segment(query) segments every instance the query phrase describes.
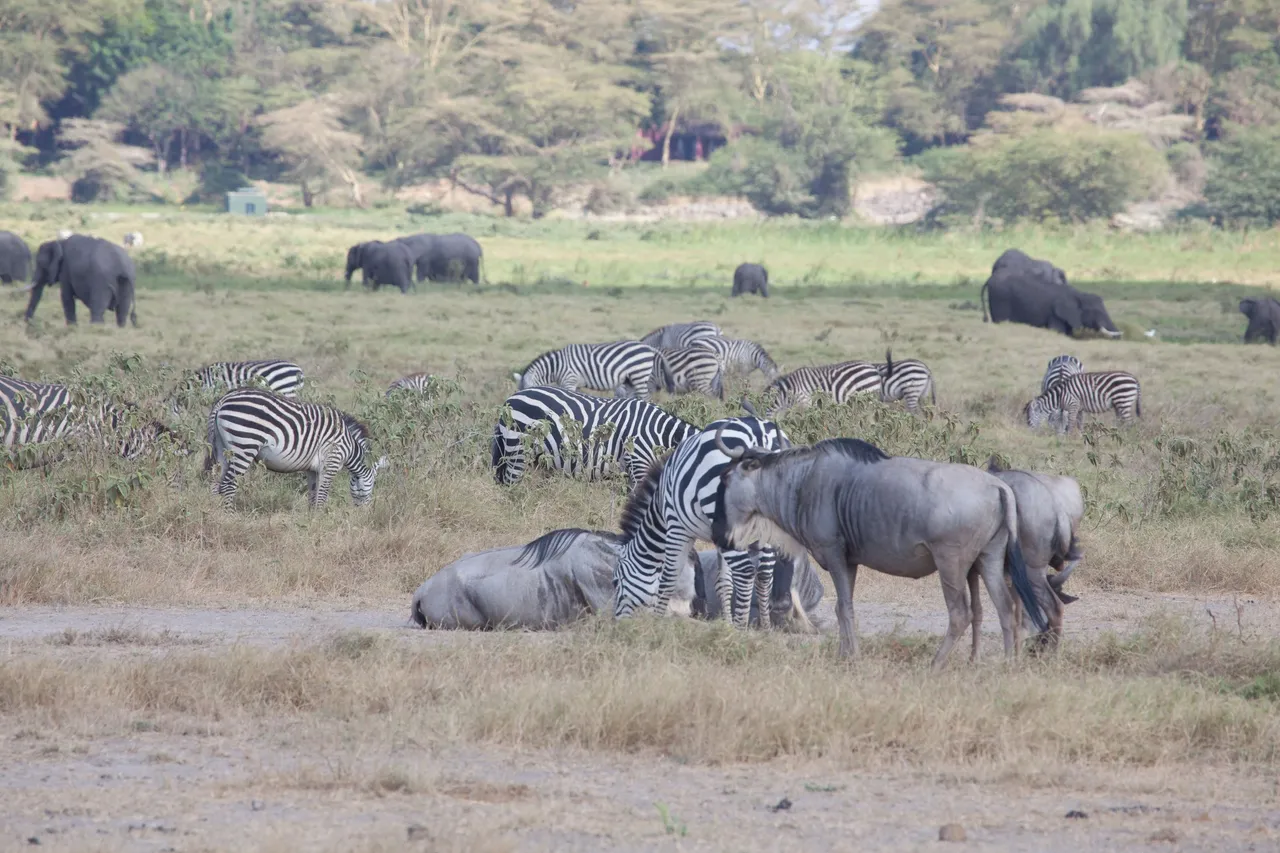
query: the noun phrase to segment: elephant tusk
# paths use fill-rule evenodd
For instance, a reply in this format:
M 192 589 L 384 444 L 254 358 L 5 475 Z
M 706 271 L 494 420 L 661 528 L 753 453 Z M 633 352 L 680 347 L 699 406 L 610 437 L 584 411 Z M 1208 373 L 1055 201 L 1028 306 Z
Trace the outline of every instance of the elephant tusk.
M 1102 329 L 1103 334 L 1110 338 L 1114 339 L 1119 338 L 1123 336 L 1123 331 L 1113 331 Z

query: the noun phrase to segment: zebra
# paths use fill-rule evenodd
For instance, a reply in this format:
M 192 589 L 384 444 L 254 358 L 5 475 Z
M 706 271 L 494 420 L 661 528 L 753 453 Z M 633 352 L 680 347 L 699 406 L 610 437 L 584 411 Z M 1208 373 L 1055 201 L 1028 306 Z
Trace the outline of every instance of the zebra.
M 780 372 L 778 366 L 761 345 L 753 341 L 720 337 L 707 337 L 693 340 L 688 346 L 699 348 L 705 348 L 720 355 L 726 373 L 746 375 L 758 368 L 770 382 L 775 380 Z
M 711 350 L 698 347 L 662 349 L 661 353 L 674 380 L 674 393 L 680 394 L 696 392 L 719 398 L 722 402 L 725 398 L 723 376 L 723 361 L 717 353 Z
M 864 361 L 850 361 L 834 364 L 799 368 L 775 380 L 770 386 L 775 395 L 774 402 L 766 413 L 766 417 L 772 418 L 791 406 L 808 404 L 815 393 L 822 393 L 838 404 L 848 402 L 856 393 L 882 393 L 883 381 L 877 365 Z
M 37 383 L 0 375 L 0 435 L 7 451 L 20 446 L 43 444 L 64 438 L 95 436 L 109 442 L 110 434 L 124 433 L 114 448 L 122 458 L 135 461 L 159 436 L 170 431 L 156 420 L 133 427 L 137 407 L 129 403 L 119 406 L 109 401 L 82 400 L 65 385 Z M 56 457 L 42 460 L 49 463 Z
M 908 411 L 918 412 L 919 403 L 927 390 L 932 404 L 936 405 L 936 391 L 932 375 L 929 369 L 923 362 L 913 359 L 900 360 L 896 363 L 892 361 L 891 351 L 886 350 L 886 363 L 875 365 L 882 381 L 881 400 L 886 403 L 901 400 Z
M 1045 394 L 1054 384 L 1072 375 L 1084 372 L 1084 367 L 1080 359 L 1072 355 L 1062 354 L 1050 360 L 1042 381 L 1041 394 Z
M 1120 423 L 1126 423 L 1136 416 L 1141 418 L 1140 386 L 1138 380 L 1130 373 L 1119 371 L 1076 373 L 1054 384 L 1043 394 L 1035 398 L 1024 406 L 1024 416 L 1029 426 L 1034 429 L 1046 421 L 1061 419 L 1057 430 L 1060 435 L 1069 432 L 1073 421 L 1078 429 L 1082 429 L 1084 412 L 1101 413 L 1114 409 Z
M 712 541 L 711 524 L 720 487 L 720 476 L 731 460 L 716 444 L 717 436 L 730 449 L 747 446 L 777 450 L 791 446 L 784 432 L 772 421 L 748 417 L 717 420 L 684 440 L 663 462 L 651 466 L 643 481 L 635 487 L 621 517 L 623 546 L 615 573 L 615 615 L 621 618 L 645 607 L 664 612 L 682 572 L 688 569 L 688 552 L 697 539 Z M 723 613 L 730 615 L 734 626 L 745 626 L 749 616 L 753 585 L 760 602 L 770 601 L 776 552 L 766 545 L 759 549 L 759 565 L 755 567 L 751 550 L 721 552 L 729 571 L 722 573 L 717 585 Z M 768 607 L 761 608 L 761 627 L 768 627 Z
M 435 379 L 431 374 L 424 372 L 416 372 L 402 377 L 392 382 L 385 393 L 388 398 L 396 391 L 401 389 L 418 393 L 426 393 Z
M 175 392 L 171 405 L 171 413 L 175 419 L 181 415 L 181 402 L 197 389 L 208 391 L 219 389 L 234 389 L 248 386 L 258 379 L 264 382 L 268 389 L 279 395 L 293 398 L 297 397 L 304 382 L 303 368 L 293 362 L 281 359 L 234 362 L 217 362 L 202 367 L 189 376 L 184 385 Z
M 661 377 L 661 387 L 673 394 L 675 386 L 669 367 L 659 350 L 637 341 L 626 340 L 599 344 L 575 344 L 544 353 L 533 360 L 522 372 L 513 374 L 518 384 L 518 391 L 538 386 L 555 386 L 574 392 L 580 387 L 601 391 L 612 391 L 616 397 L 636 397 L 646 400 L 650 394 L 652 378 L 658 373 Z
M 694 341 L 722 336 L 722 330 L 715 323 L 704 320 L 665 325 L 650 332 L 640 339 L 642 343 L 659 349 L 668 348 L 683 348 L 691 346 Z
M 572 476 L 583 473 L 592 479 L 609 475 L 616 465 L 626 472 L 630 486 L 634 487 L 658 458 L 698 431 L 696 427 L 648 402 L 638 400 L 601 398 L 552 387 L 536 387 L 510 395 L 504 403 L 504 414 L 495 427 L 491 443 L 491 461 L 496 482 L 501 485 L 513 485 L 524 475 L 526 460 L 523 439 L 537 424 L 546 423 L 546 436 L 540 440 L 538 455 L 546 455 L 557 470 L 565 471 Z
M 371 449 L 368 428 L 351 416 L 331 406 L 302 402 L 257 389 L 241 388 L 228 392 L 213 405 L 208 420 L 209 451 L 204 467 L 208 473 L 216 463 L 221 467 L 212 492 L 222 497 L 227 510 L 233 507 L 239 478 L 260 458 L 269 470 L 285 473 L 307 472 L 310 506 L 321 507 L 327 502 L 335 475 L 344 467 L 351 473 L 350 489 L 355 505 L 363 505 L 371 499 L 377 471 L 387 463 L 385 455 L 371 467 L 363 460 Z

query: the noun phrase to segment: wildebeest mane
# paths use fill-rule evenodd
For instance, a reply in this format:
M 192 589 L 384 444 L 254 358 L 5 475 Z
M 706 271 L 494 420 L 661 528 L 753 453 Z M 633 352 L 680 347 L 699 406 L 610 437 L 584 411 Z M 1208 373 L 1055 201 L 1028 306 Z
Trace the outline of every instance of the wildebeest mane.
M 548 560 L 560 557 L 583 535 L 594 535 L 602 537 L 612 542 L 619 542 L 621 535 L 608 531 L 591 530 L 579 528 L 569 528 L 550 531 L 525 545 L 515 560 L 514 565 L 527 565 L 531 568 L 535 568 Z
M 986 470 L 990 473 L 994 474 L 1004 472 L 1011 470 L 1007 466 L 1003 464 L 999 456 L 993 453 L 989 458 L 986 464 Z
M 812 445 L 796 447 L 760 455 L 758 459 L 763 467 L 771 467 L 788 460 L 797 461 L 820 455 L 831 454 L 838 455 L 856 462 L 871 464 L 892 458 L 875 445 L 860 439 L 850 438 L 832 438 L 820 441 Z
M 622 532 L 620 542 L 624 544 L 631 541 L 640 529 L 645 514 L 649 508 L 657 489 L 664 465 L 670 453 L 667 453 L 652 463 L 641 481 L 634 487 L 622 512 L 619 525 Z

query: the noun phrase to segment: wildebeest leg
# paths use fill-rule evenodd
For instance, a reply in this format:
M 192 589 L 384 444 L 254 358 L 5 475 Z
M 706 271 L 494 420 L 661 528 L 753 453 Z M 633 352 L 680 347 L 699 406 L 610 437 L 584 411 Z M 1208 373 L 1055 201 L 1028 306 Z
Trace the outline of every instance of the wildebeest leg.
M 978 566 L 971 567 L 967 578 L 968 582 L 971 616 L 972 645 L 971 652 L 971 662 L 975 663 L 979 660 L 980 640 L 980 633 L 982 618 L 982 607 L 980 599 L 980 590 L 979 586 L 980 576 Z
M 971 624 L 971 614 L 966 589 L 966 581 L 967 573 L 954 557 L 935 554 L 934 559 L 937 568 L 948 613 L 949 620 L 947 632 L 932 661 L 932 669 L 936 671 L 941 669 L 954 646 Z
M 837 593 L 836 616 L 840 634 L 839 653 L 841 657 L 856 659 L 858 655 L 858 645 L 852 599 L 858 565 L 856 562 L 847 560 L 842 550 L 825 550 L 820 553 L 812 553 L 815 559 L 831 576 Z
M 1014 604 L 1017 597 L 1011 594 L 1006 578 L 1004 563 L 1006 544 L 1005 536 L 999 535 L 984 549 L 977 564 L 1001 626 L 1006 657 L 1012 657 L 1016 654 Z

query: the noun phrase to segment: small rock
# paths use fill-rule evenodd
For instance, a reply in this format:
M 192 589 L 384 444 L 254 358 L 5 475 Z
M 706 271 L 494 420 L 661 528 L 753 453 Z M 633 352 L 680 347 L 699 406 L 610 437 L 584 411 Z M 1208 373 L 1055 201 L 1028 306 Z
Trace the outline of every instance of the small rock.
M 1180 837 L 1178 832 L 1171 828 L 1166 828 L 1157 831 L 1148 838 L 1148 841 L 1154 843 L 1159 842 L 1176 843 Z
M 772 811 L 776 812 L 784 810 L 789 810 L 793 804 L 787 797 L 783 797 L 776 805 L 769 807 Z
M 265 804 L 262 800 L 251 800 L 251 809 L 254 811 L 260 811 L 265 808 Z
M 1088 819 L 1088 813 L 1079 810 L 1071 810 L 1064 815 L 1068 819 Z
M 430 836 L 428 830 L 425 826 L 414 824 L 407 827 L 407 839 L 410 841 L 429 840 Z
M 33 837 L 28 837 L 27 844 L 37 846 L 41 844 L 41 842 L 39 838 L 35 836 L 31 836 Z
M 942 826 L 939 831 L 939 840 L 946 842 L 964 842 L 967 838 L 967 834 L 965 828 L 960 823 L 949 823 Z

